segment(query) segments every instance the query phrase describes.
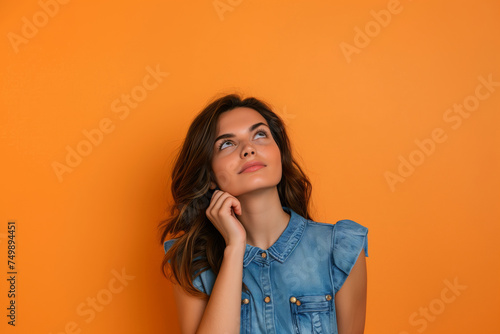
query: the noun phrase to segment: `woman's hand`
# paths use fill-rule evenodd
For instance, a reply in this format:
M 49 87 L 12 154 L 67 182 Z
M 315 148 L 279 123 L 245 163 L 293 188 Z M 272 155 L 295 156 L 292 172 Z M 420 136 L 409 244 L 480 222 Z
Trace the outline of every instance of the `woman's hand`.
M 242 212 L 240 202 L 233 196 L 227 192 L 216 189 L 212 196 L 210 204 L 206 211 L 206 214 L 208 218 L 221 234 L 226 242 L 226 247 L 230 245 L 246 244 L 246 231 L 240 221 L 236 217 L 235 213 L 241 216 Z

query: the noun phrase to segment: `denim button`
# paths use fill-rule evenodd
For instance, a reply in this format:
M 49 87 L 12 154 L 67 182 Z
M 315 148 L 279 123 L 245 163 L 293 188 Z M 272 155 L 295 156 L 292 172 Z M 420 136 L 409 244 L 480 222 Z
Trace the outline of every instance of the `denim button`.
M 261 252 L 261 257 L 264 258 L 268 257 L 267 256 L 267 255 L 264 251 L 262 254 Z
M 264 300 L 266 302 L 264 303 L 269 303 L 271 299 L 270 298 L 269 296 L 266 296 Z
M 301 304 L 301 303 L 298 299 L 296 302 L 297 307 L 298 306 L 302 305 Z
M 290 299 L 291 304 L 292 303 L 296 303 L 297 300 L 295 296 L 294 298 L 293 295 Z
M 331 295 L 327 295 L 325 296 L 326 300 L 330 301 L 332 298 L 332 296 Z
M 249 299 L 246 298 L 242 300 L 243 305 L 244 304 L 248 304 L 249 303 Z

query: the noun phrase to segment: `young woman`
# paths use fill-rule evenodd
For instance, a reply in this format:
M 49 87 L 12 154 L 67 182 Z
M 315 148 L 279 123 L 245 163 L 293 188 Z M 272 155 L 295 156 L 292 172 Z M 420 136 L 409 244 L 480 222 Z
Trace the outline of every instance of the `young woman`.
M 364 331 L 367 280 L 365 257 L 367 253 L 367 229 L 351 220 L 342 220 L 334 224 L 315 222 L 308 212 L 311 189 L 310 182 L 292 155 L 291 147 L 282 121 L 267 104 L 255 98 L 241 99 L 238 95 L 232 94 L 214 100 L 193 120 L 173 168 L 171 189 L 174 203 L 171 208 L 171 217 L 160 224 L 165 255 L 162 265 L 163 274 L 167 268 L 173 277 L 173 286 L 182 333 L 325 333 L 358 334 Z

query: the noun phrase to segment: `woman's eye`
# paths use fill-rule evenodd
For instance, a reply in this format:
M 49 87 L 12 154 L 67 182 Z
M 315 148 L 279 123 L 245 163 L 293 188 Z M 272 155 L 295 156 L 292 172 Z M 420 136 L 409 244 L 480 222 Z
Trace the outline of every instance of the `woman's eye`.
M 267 133 L 265 131 L 261 130 L 262 131 L 259 131 L 255 134 L 264 134 L 262 135 L 267 136 Z
M 232 143 L 229 141 L 223 141 L 219 146 L 219 150 L 221 150 L 224 144 L 227 143 Z
M 224 144 L 228 143 L 232 144 L 232 142 L 227 140 L 225 141 L 223 141 L 219 146 L 219 150 L 223 149 Z M 267 137 L 267 133 L 265 131 L 261 130 L 257 132 L 256 131 L 256 135 L 261 134 L 265 137 Z

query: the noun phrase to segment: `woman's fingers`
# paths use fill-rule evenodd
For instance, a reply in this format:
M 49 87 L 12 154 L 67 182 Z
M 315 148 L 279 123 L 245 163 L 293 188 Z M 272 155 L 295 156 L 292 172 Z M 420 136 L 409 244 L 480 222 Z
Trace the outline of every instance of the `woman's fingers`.
M 212 195 L 212 199 L 210 204 L 206 211 L 206 214 L 209 219 L 225 239 L 227 246 L 231 241 L 238 242 L 242 240 L 246 240 L 246 232 L 243 226 L 235 215 L 236 213 L 241 215 L 242 211 L 240 202 L 233 196 L 229 193 L 218 190 Z

